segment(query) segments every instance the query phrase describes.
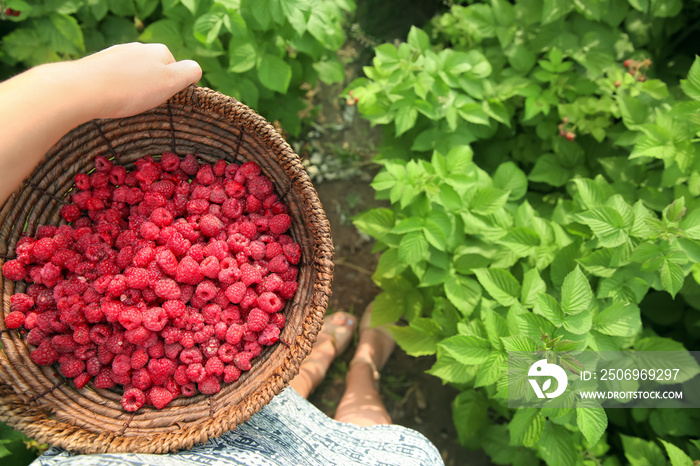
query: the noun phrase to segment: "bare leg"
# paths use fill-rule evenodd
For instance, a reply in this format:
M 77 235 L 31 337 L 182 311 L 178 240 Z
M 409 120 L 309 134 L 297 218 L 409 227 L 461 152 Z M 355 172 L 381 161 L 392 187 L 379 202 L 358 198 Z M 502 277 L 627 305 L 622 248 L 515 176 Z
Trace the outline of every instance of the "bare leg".
M 378 377 L 378 372 L 385 364 L 394 348 L 395 343 L 389 332 L 382 328 L 370 328 L 369 323 L 371 308 L 371 304 L 363 316 L 360 326 L 360 332 L 359 343 L 346 377 L 346 389 L 337 409 L 335 419 L 342 422 L 346 422 L 362 426 L 368 426 L 380 424 L 392 424 L 391 419 L 380 397 L 377 385 Z
M 356 325 L 356 319 L 350 314 L 343 312 L 336 312 L 324 318 L 324 325 L 310 354 L 303 362 L 298 375 L 290 382 L 290 386 L 303 397 L 307 398 L 322 381 L 328 369 L 337 355 L 341 354 L 347 347 L 351 341 Z

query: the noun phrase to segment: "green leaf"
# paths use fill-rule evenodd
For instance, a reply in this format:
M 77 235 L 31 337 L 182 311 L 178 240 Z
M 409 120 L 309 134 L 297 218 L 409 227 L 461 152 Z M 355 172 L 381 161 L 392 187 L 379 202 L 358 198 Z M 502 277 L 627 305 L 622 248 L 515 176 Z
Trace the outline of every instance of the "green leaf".
M 451 148 L 446 157 L 446 164 L 448 172 L 454 174 L 462 174 L 466 173 L 468 168 L 472 165 L 473 151 L 470 146 L 462 145 Z
M 437 345 L 440 340 L 436 335 L 428 333 L 411 325 L 412 326 L 391 326 L 387 327 L 399 346 L 408 354 L 415 357 L 435 354 L 437 349 Z
M 625 223 L 621 215 L 614 209 L 608 206 L 601 206 L 577 215 L 577 220 L 590 227 L 593 232 L 598 238 L 601 246 L 608 248 L 613 248 L 622 245 L 629 238 L 629 234 L 625 227 Z
M 208 13 L 197 18 L 194 23 L 193 30 L 194 37 L 199 41 L 206 44 L 211 44 L 216 40 L 223 25 L 223 19 L 220 14 Z
M 397 110 L 395 117 L 396 136 L 399 136 L 414 127 L 417 119 L 418 113 L 416 107 L 409 105 L 404 105 Z
M 593 324 L 595 330 L 606 335 L 631 337 L 639 332 L 642 326 L 639 308 L 633 304 L 619 301 L 615 302 L 595 316 Z
M 674 298 L 683 286 L 685 280 L 685 276 L 681 267 L 676 263 L 665 260 L 661 268 L 660 273 L 661 282 L 663 287 Z
M 491 268 L 487 269 L 478 269 L 474 270 L 479 282 L 493 298 L 503 306 L 509 306 L 517 302 L 520 297 L 520 285 L 510 272 L 504 269 Z
M 681 86 L 684 92 L 690 97 L 695 100 L 700 101 L 700 58 L 697 55 L 689 72 L 687 80 L 681 80 Z
M 519 446 L 532 447 L 536 446 L 543 432 L 545 424 L 545 418 L 540 413 L 540 409 L 528 408 L 515 410 L 513 417 L 508 424 L 508 429 L 510 433 L 510 445 L 515 446 Z
M 476 375 L 474 386 L 476 388 L 490 385 L 495 383 L 503 376 L 506 371 L 507 356 L 501 353 L 492 352 L 489 356 L 485 363 L 481 365 Z
M 554 154 L 545 154 L 538 158 L 528 177 L 531 181 L 547 183 L 552 186 L 559 187 L 564 186 L 570 179 L 572 174 L 570 170 L 563 168 Z
M 659 446 L 653 442 L 644 440 L 640 438 L 632 437 L 621 434 L 620 436 L 622 440 L 625 456 L 629 462 L 630 466 L 666 466 L 667 464 L 665 456 Z
M 538 296 L 538 299 L 533 310 L 534 313 L 541 315 L 558 327 L 562 326 L 566 317 L 559 304 L 552 296 L 543 293 Z
M 669 222 L 679 222 L 685 214 L 686 210 L 685 199 L 684 197 L 680 197 L 664 209 L 662 213 L 662 218 Z
M 470 205 L 470 210 L 474 213 L 484 215 L 489 215 L 494 213 L 504 206 L 507 201 L 509 196 L 509 192 L 494 188 L 487 188 L 478 189 L 471 200 Z
M 323 82 L 330 85 L 336 83 L 343 82 L 345 78 L 345 73 L 342 64 L 336 59 L 330 59 L 316 62 L 312 65 L 319 75 L 319 79 Z
M 584 311 L 588 309 L 592 301 L 593 295 L 589 282 L 578 265 L 574 270 L 565 277 L 562 287 L 562 295 L 561 306 L 563 311 L 567 314 L 576 314 Z
M 488 403 L 483 394 L 474 390 L 465 390 L 456 397 L 452 405 L 452 415 L 458 435 L 459 441 L 464 444 L 470 439 L 479 435 L 484 427 L 489 423 L 488 416 Z
M 542 10 L 542 16 L 541 21 L 542 25 L 551 23 L 567 15 L 574 7 L 574 3 L 568 0 L 544 0 Z
M 658 439 L 664 446 L 671 462 L 671 466 L 693 466 L 694 464 L 693 460 L 681 449 L 675 445 L 662 439 Z
M 511 191 L 508 200 L 513 201 L 520 199 L 526 194 L 528 185 L 527 177 L 523 171 L 513 162 L 505 162 L 498 167 L 493 177 L 493 181 L 494 187 L 506 191 Z
M 50 26 L 41 29 L 39 34 L 45 36 L 48 40 L 51 48 L 60 52 L 77 54 L 85 51 L 85 46 L 82 31 L 78 22 L 73 16 L 53 13 L 49 16 Z
M 399 260 L 407 264 L 412 265 L 417 263 L 427 257 L 428 249 L 429 246 L 422 232 L 412 232 L 405 235 L 401 240 L 399 244 L 398 253 Z
M 393 212 L 389 209 L 385 208 L 376 208 L 365 211 L 354 219 L 353 223 L 360 231 L 378 239 L 387 234 L 394 226 L 395 221 Z
M 445 294 L 448 299 L 465 317 L 471 314 L 481 298 L 481 288 L 475 280 L 458 275 L 453 275 L 445 281 L 444 288 Z
M 231 40 L 231 45 L 229 51 L 229 71 L 236 73 L 243 73 L 255 67 L 257 60 L 257 55 L 255 47 L 252 42 L 244 42 L 238 39 Z
M 540 246 L 540 239 L 536 232 L 529 228 L 525 227 L 517 227 L 509 230 L 509 232 L 497 242 L 503 244 L 520 257 L 526 257 L 535 254 L 537 246 Z
M 541 277 L 537 269 L 532 269 L 524 273 L 520 300 L 523 305 L 529 308 L 533 308 L 538 301 L 539 295 L 546 292 L 546 285 L 544 281 Z
M 407 38 L 407 43 L 413 47 L 418 49 L 423 52 L 430 48 L 430 39 L 427 33 L 421 29 L 412 25 Z
M 539 346 L 537 342 L 529 336 L 523 335 L 512 335 L 514 336 L 502 337 L 504 349 L 508 352 L 525 352 L 529 353 L 537 351 Z
M 485 363 L 491 352 L 491 345 L 487 340 L 480 337 L 467 335 L 455 335 L 440 342 L 438 345 L 460 363 L 467 365 L 473 365 Z
M 674 375 L 674 380 L 666 383 L 682 383 L 691 379 L 700 373 L 700 366 L 694 358 L 681 343 L 669 338 L 655 337 L 646 337 L 634 343 L 635 357 L 638 363 L 638 367 L 643 368 L 668 369 L 681 369 L 678 373 Z M 661 355 L 656 352 L 666 352 Z
M 573 465 L 577 464 L 578 455 L 575 447 L 575 443 L 570 432 L 564 427 L 548 421 L 537 444 L 537 448 L 542 458 L 548 466 L 567 465 Z
M 278 56 L 270 54 L 263 54 L 258 65 L 258 77 L 263 85 L 269 89 L 283 94 L 287 92 L 292 76 L 292 70 L 290 65 Z
M 595 445 L 599 441 L 606 429 L 608 424 L 608 420 L 604 409 L 598 405 L 598 406 L 577 407 L 576 410 L 577 424 L 581 432 L 586 438 L 591 445 Z
M 483 323 L 486 330 L 489 342 L 498 350 L 502 349 L 502 344 L 501 337 L 509 336 L 508 325 L 504 318 L 496 312 L 489 309 L 483 308 L 481 309 Z
M 459 362 L 438 345 L 437 356 L 435 364 L 426 372 L 441 379 L 445 383 L 465 384 L 474 379 L 474 367 L 465 365 Z

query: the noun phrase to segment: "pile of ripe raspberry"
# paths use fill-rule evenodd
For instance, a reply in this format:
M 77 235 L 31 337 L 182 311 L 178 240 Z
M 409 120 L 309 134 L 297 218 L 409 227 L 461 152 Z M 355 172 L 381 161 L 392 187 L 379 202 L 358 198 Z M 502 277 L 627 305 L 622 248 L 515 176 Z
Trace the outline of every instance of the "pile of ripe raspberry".
M 275 194 L 272 183 L 255 162 L 202 164 L 190 153 L 183 158 L 167 151 L 157 160 L 149 156 L 137 160 L 131 172 L 103 157 L 97 157 L 93 174 L 77 174 L 70 204 L 62 206 L 61 215 L 69 225 L 38 227 L 36 237 L 23 237 L 17 242 L 15 259 L 5 262 L 2 269 L 6 279 L 28 281 L 26 292 L 10 296 L 11 311 L 4 319 L 8 329 L 26 329 L 26 341 L 35 347 L 30 358 L 38 365 L 58 364 L 59 371 L 80 389 L 90 382 L 101 390 L 123 385 L 122 407 L 133 412 L 147 404 L 161 409 L 177 397 L 217 393 L 223 383 L 235 382 L 264 347 L 276 343 L 285 324 L 284 304 L 296 294 L 301 247 L 286 233 L 292 224 L 287 207 Z

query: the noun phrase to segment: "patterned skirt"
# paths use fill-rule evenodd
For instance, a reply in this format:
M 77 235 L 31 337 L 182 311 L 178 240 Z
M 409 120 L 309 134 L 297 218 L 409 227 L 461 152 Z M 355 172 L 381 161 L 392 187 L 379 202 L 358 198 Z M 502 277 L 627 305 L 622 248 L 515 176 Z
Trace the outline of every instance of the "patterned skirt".
M 78 455 L 59 448 L 51 448 L 33 462 L 31 466 L 86 465 L 113 466 L 183 466 L 206 465 L 274 466 L 321 466 L 338 465 L 379 466 L 444 465 L 438 450 L 428 439 L 416 431 L 397 425 L 382 425 L 362 427 L 336 421 L 328 417 L 291 388 L 287 388 L 247 422 L 219 437 L 185 451 L 161 455 L 147 454 L 116 454 Z

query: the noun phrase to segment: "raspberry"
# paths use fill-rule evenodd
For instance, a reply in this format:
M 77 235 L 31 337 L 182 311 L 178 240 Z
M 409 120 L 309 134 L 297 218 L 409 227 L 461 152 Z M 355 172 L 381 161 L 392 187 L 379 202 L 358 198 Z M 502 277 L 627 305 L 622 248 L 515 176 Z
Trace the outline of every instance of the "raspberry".
M 204 259 L 200 264 L 200 270 L 206 277 L 214 279 L 217 278 L 220 270 L 220 266 L 219 259 L 213 256 L 209 256 Z
M 154 344 L 148 346 L 148 355 L 152 358 L 158 359 L 165 357 L 165 346 L 162 340 L 158 339 L 157 336 L 154 340 Z M 170 359 L 172 358 L 167 358 Z
M 277 291 L 283 282 L 279 276 L 275 273 L 271 273 L 266 276 L 263 280 L 260 285 L 260 293 L 269 292 L 273 292 Z
M 201 166 L 195 177 L 196 181 L 203 185 L 208 186 L 214 182 L 216 178 L 213 172 L 212 165 L 206 164 Z
M 119 323 L 127 330 L 135 329 L 141 325 L 142 319 L 142 312 L 138 308 L 134 307 L 128 307 L 123 309 L 118 318 Z
M 91 342 L 90 335 L 90 327 L 85 324 L 77 326 L 73 333 L 72 337 L 75 342 L 81 345 L 86 345 Z
M 246 341 L 243 347 L 243 350 L 252 354 L 252 357 L 258 357 L 262 352 L 262 345 L 257 341 L 259 337 L 257 332 L 253 332 L 252 338 L 253 337 L 252 341 Z
M 128 284 L 125 277 L 120 274 L 119 275 L 115 275 L 109 284 L 107 291 L 110 296 L 118 297 L 125 293 L 128 288 Z
M 82 361 L 74 357 L 70 357 L 65 360 L 59 364 L 59 370 L 64 377 L 72 378 L 76 377 L 82 373 L 85 369 L 85 363 Z
M 279 255 L 274 257 L 269 261 L 268 266 L 269 271 L 274 273 L 278 273 L 280 274 L 286 272 L 289 268 L 289 263 L 287 259 L 284 255 Z
M 103 368 L 94 378 L 93 386 L 98 389 L 110 389 L 116 385 L 112 378 L 112 373 L 111 369 L 107 368 Z
M 259 166 L 256 162 L 250 161 L 243 164 L 238 171 L 241 175 L 247 178 L 251 178 L 260 174 L 261 170 Z
M 73 222 L 79 218 L 80 218 L 82 214 L 79 208 L 74 204 L 70 204 L 62 206 L 60 212 L 61 217 L 67 222 Z
M 216 393 L 220 390 L 220 384 L 217 378 L 212 376 L 209 376 L 204 378 L 201 382 L 198 383 L 198 389 L 202 394 L 209 395 Z M 222 370 L 223 373 L 223 367 Z
M 36 364 L 41 365 L 50 365 L 58 360 L 59 354 L 52 346 L 50 340 L 43 340 L 39 346 L 30 353 L 30 357 Z
M 245 292 L 244 298 L 240 301 L 240 308 L 247 309 L 254 305 L 257 301 L 257 295 L 252 288 L 247 288 Z
M 131 359 L 129 355 L 123 354 L 119 354 L 114 357 L 111 367 L 113 373 L 117 375 L 124 375 L 129 373 L 132 369 L 131 364 Z
M 274 313 L 278 311 L 282 308 L 283 304 L 282 300 L 274 293 L 270 292 L 264 292 L 259 295 L 257 301 L 258 307 L 269 314 Z
M 134 388 L 141 390 L 146 390 L 152 386 L 152 381 L 149 373 L 146 368 L 139 368 L 141 369 L 134 370 L 131 376 L 131 383 Z
M 120 186 L 124 184 L 127 173 L 126 168 L 122 166 L 117 165 L 112 167 L 109 172 L 108 177 L 109 182 L 114 186 Z
M 180 168 L 180 158 L 172 152 L 166 151 L 162 154 L 160 162 L 162 169 L 167 172 L 173 172 Z
M 171 224 L 173 220 L 173 216 L 171 212 L 166 209 L 162 207 L 158 207 L 151 213 L 149 217 L 150 221 L 154 223 L 158 227 L 162 228 Z
M 130 388 L 124 392 L 121 400 L 121 404 L 125 411 L 134 412 L 138 410 L 145 405 L 146 397 L 142 390 L 135 388 Z
M 135 267 L 131 267 L 126 270 L 124 274 L 126 281 L 127 285 L 131 288 L 135 289 L 142 290 L 148 287 L 149 283 L 149 274 L 147 270 L 142 268 Z
M 228 328 L 225 339 L 226 339 L 226 342 L 232 345 L 237 345 L 241 340 L 243 336 L 244 330 L 243 326 L 234 323 Z
M 218 356 L 222 362 L 226 363 L 230 363 L 238 352 L 235 346 L 229 343 L 223 343 L 218 350 Z
M 157 409 L 163 409 L 172 401 L 173 397 L 172 393 L 165 388 L 158 386 L 153 386 L 149 391 L 149 398 L 152 405 Z
M 234 363 L 236 367 L 242 371 L 250 370 L 251 366 L 251 362 L 250 362 L 253 357 L 252 353 L 244 351 L 237 354 L 234 358 Z
M 245 237 L 249 239 L 254 239 L 257 233 L 257 229 L 255 225 L 251 222 L 246 220 L 240 223 L 239 228 L 239 232 Z M 229 247 L 233 250 L 233 249 L 229 243 Z
M 226 297 L 233 303 L 240 303 L 243 299 L 245 295 L 246 291 L 246 286 L 241 280 L 227 287 L 226 292 Z
M 246 208 L 245 206 L 246 212 L 253 214 L 261 211 L 262 207 L 262 202 L 256 197 L 252 195 L 247 196 L 246 201 Z
M 222 221 L 218 218 L 210 214 L 208 214 L 201 217 L 199 222 L 200 232 L 206 236 L 211 237 L 216 236 L 223 229 L 224 225 Z
M 224 368 L 224 363 L 220 360 L 218 356 L 213 356 L 207 360 L 205 366 L 205 370 L 208 376 L 218 376 L 223 374 Z
M 176 368 L 175 363 L 171 360 L 167 358 L 161 358 L 157 359 L 150 359 L 147 366 L 150 375 L 152 380 L 155 385 L 162 385 L 174 372 Z
M 58 249 L 55 240 L 52 238 L 41 238 L 34 243 L 31 250 L 31 256 L 35 261 L 44 262 L 48 261 L 51 257 Z
M 300 260 L 301 256 L 301 247 L 296 243 L 290 243 L 283 246 L 283 251 L 284 255 L 291 264 L 298 264 Z
M 27 273 L 23 264 L 17 259 L 6 261 L 2 268 L 3 274 L 8 280 L 16 281 L 25 279 L 27 277 Z
M 226 180 L 223 185 L 225 194 L 231 198 L 237 199 L 243 197 L 246 192 L 245 187 L 241 184 L 235 181 L 231 180 Z
M 178 263 L 177 259 L 175 255 L 172 251 L 166 249 L 157 253 L 155 258 L 156 262 L 163 272 L 168 275 L 173 276 L 176 274 Z
M 156 240 L 159 236 L 160 232 L 160 228 L 156 224 L 151 221 L 147 221 L 142 223 L 140 227 L 139 232 L 142 238 L 149 240 Z
M 244 264 L 240 266 L 241 276 L 241 280 L 245 286 L 249 286 L 255 283 L 260 283 L 262 280 L 262 275 L 260 269 L 250 264 Z M 230 300 L 234 303 L 236 301 Z
M 25 320 L 25 314 L 19 311 L 11 311 L 5 318 L 5 324 L 8 329 L 15 329 L 20 328 L 24 324 Z
M 294 281 L 284 281 L 278 291 L 279 295 L 283 298 L 288 299 L 292 299 L 297 291 L 298 283 Z
M 266 247 L 264 259 L 268 260 L 268 261 L 277 256 L 283 254 L 283 246 L 276 242 L 266 243 Z
M 188 365 L 186 370 L 186 374 L 190 381 L 197 383 L 203 380 L 206 376 L 206 372 L 203 365 L 200 363 L 193 363 Z
M 261 200 L 265 199 L 268 195 L 272 194 L 273 190 L 273 185 L 271 181 L 264 176 L 253 176 L 247 180 L 246 186 L 248 193 L 252 195 Z
M 66 335 L 60 334 L 62 335 L 56 335 L 52 337 L 51 342 L 52 347 L 59 353 L 71 353 L 75 351 L 79 345 L 73 338 L 72 335 L 64 334 Z
M 156 332 L 159 332 L 164 329 L 168 322 L 168 315 L 164 309 L 160 307 L 152 307 L 147 310 L 144 314 L 142 319 L 143 325 L 146 329 Z
M 213 281 L 205 280 L 198 284 L 194 294 L 204 302 L 210 301 L 215 295 L 217 291 L 217 288 Z
M 175 276 L 177 281 L 186 284 L 197 285 L 203 280 L 204 276 L 199 267 L 199 264 L 190 257 L 186 255 L 180 262 L 177 268 Z
M 188 175 L 192 176 L 198 173 L 199 167 L 199 163 L 195 157 L 191 154 L 186 154 L 184 158 L 180 163 L 180 169 Z
M 241 372 L 239 368 L 234 365 L 229 365 L 227 364 L 224 368 L 224 377 L 223 379 L 224 383 L 230 383 L 234 382 L 240 378 Z
M 135 370 L 143 368 L 147 364 L 149 360 L 149 356 L 144 349 L 137 349 L 130 357 L 131 368 Z
M 266 346 L 271 346 L 279 340 L 280 330 L 276 325 L 269 324 L 261 331 L 258 340 L 258 344 Z
M 268 324 L 269 320 L 269 314 L 262 310 L 258 308 L 253 308 L 249 313 L 246 322 L 249 329 L 255 332 L 259 332 Z
M 269 220 L 269 228 L 272 233 L 276 235 L 280 235 L 284 233 L 288 230 L 291 225 L 291 217 L 285 213 L 276 215 Z

